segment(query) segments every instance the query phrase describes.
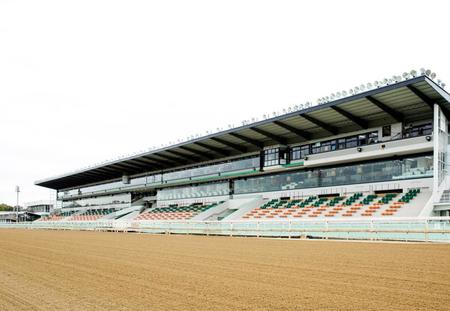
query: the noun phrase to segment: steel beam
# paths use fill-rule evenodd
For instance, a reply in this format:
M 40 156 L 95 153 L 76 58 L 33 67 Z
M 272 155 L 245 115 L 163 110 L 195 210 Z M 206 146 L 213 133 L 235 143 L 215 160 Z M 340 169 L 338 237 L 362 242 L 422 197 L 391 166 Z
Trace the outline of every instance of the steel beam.
M 354 123 L 358 125 L 360 128 L 364 129 L 368 129 L 368 122 L 365 120 L 359 117 L 358 117 L 351 113 L 337 106 L 332 106 L 331 108 Z
M 446 107 L 430 98 L 425 94 L 412 85 L 408 85 L 407 88 L 411 91 L 424 102 L 433 110 L 434 108 L 434 104 L 438 104 L 444 114 L 448 121 L 449 119 L 450 121 L 450 114 Z
M 215 158 L 209 154 L 209 153 L 198 150 L 195 149 L 190 147 L 184 146 L 179 146 L 178 148 L 185 150 L 192 153 L 208 159 L 211 160 Z
M 185 154 L 182 153 L 177 151 L 171 150 L 166 150 L 164 151 L 175 155 L 177 155 L 176 156 L 184 158 L 184 159 L 196 162 L 196 161 L 200 161 L 203 160 L 197 157 Z
M 239 139 L 255 146 L 261 149 L 264 147 L 264 143 L 255 139 L 253 139 L 243 135 L 235 133 L 228 133 L 229 135 Z
M 403 122 L 405 118 L 403 114 L 392 108 L 383 103 L 375 98 L 371 96 L 366 96 L 366 99 L 389 115 L 398 122 Z
M 211 138 L 211 139 L 219 143 L 232 148 L 238 151 L 243 153 L 247 152 L 247 148 L 241 145 L 230 142 L 220 138 L 214 137 Z
M 212 151 L 222 155 L 224 156 L 228 156 L 231 154 L 228 151 L 224 150 L 223 149 L 208 145 L 204 143 L 199 142 L 195 142 L 193 143 L 204 148 Z
M 324 122 L 310 116 L 306 114 L 301 114 L 300 116 L 320 127 L 332 134 L 336 136 L 339 132 L 337 128 Z
M 311 138 L 311 133 L 308 132 L 301 129 L 299 129 L 284 123 L 280 121 L 274 121 L 273 123 L 280 127 L 281 127 L 301 137 L 306 140 L 310 140 Z
M 255 127 L 250 127 L 249 129 L 254 131 L 255 132 L 267 137 L 279 143 L 279 144 L 286 145 L 287 143 L 286 139 L 283 138 L 279 136 L 266 131 Z

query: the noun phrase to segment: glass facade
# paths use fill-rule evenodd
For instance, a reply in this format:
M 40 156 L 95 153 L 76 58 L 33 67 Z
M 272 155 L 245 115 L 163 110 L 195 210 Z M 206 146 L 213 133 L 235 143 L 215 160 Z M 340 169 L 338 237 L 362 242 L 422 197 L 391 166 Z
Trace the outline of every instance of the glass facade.
M 279 148 L 274 148 L 272 149 L 264 150 L 264 167 L 266 167 L 278 165 L 280 164 L 279 155 Z
M 386 160 L 377 162 L 365 163 L 328 168 L 307 170 L 297 172 L 285 173 L 274 175 L 249 178 L 235 181 L 234 190 L 236 194 L 273 191 L 319 187 L 334 186 L 359 183 L 388 181 L 412 178 L 429 177 L 433 176 L 433 160 L 431 155 L 429 156 L 411 157 L 400 160 Z
M 222 163 L 205 166 L 189 169 L 177 171 L 166 173 L 163 176 L 164 181 L 190 178 L 200 176 L 216 175 L 222 173 L 242 170 L 251 169 L 259 169 L 259 156 L 255 156 L 250 158 Z
M 210 165 L 160 174 L 157 174 L 141 177 L 131 179 L 129 184 L 125 184 L 121 181 L 112 182 L 110 183 L 80 188 L 58 193 L 58 197 L 60 198 L 66 195 L 77 195 L 110 190 L 122 190 L 135 187 L 140 185 L 142 186 L 156 184 L 156 185 L 168 182 L 193 178 L 193 177 L 220 176 L 220 174 L 229 172 L 254 169 L 259 169 L 260 163 L 259 155 L 247 158 Z
M 131 203 L 131 194 L 119 194 L 115 195 L 112 195 L 97 197 L 83 199 L 66 201 L 62 201 L 62 208 L 75 208 L 90 207 L 94 207 L 108 205 L 115 205 L 122 204 L 127 205 Z
M 288 149 L 284 147 L 277 147 L 264 150 L 261 159 L 259 155 L 207 165 L 149 175 L 130 179 L 130 183 L 124 184 L 121 180 L 93 186 L 89 186 L 58 193 L 58 198 L 87 194 L 96 195 L 110 191 L 131 191 L 138 188 L 149 187 L 158 188 L 162 185 L 168 185 L 180 182 L 189 182 L 196 183 L 211 180 L 215 177 L 226 176 L 241 173 L 245 174 L 251 171 L 259 171 L 261 160 L 264 167 L 281 165 L 305 158 L 310 155 L 373 144 L 379 142 L 379 131 L 370 131 L 365 133 L 298 146 Z M 352 177 L 343 175 L 344 169 L 337 168 L 330 171 L 326 169 L 311 172 L 305 171 L 289 177 L 294 183 L 286 187 L 313 187 L 322 185 L 360 182 L 356 173 L 349 173 Z M 411 125 L 403 130 L 403 134 L 405 138 L 432 134 L 431 122 L 420 125 Z M 256 189 L 259 183 L 278 184 L 278 181 L 254 181 Z M 401 178 L 408 173 L 393 173 L 394 178 Z M 360 170 L 370 170 L 370 167 L 361 167 Z M 376 173 L 371 173 L 364 177 L 370 179 L 371 174 L 376 175 Z M 397 166 L 391 169 L 398 170 Z
M 182 187 L 172 188 L 166 188 L 158 191 L 157 196 L 157 200 L 172 200 L 177 199 L 198 198 L 212 196 L 220 196 L 229 194 L 229 186 L 228 182 L 224 182 L 220 183 L 214 183 L 206 184 L 195 186 Z
M 371 132 L 332 140 L 323 141 L 296 147 L 293 147 L 291 151 L 291 160 L 303 159 L 307 156 L 311 154 L 315 154 L 332 151 L 350 148 L 354 148 L 360 146 L 371 144 L 378 143 L 378 131 Z
M 426 124 L 412 126 L 403 130 L 403 137 L 405 138 L 421 136 L 427 135 L 431 135 L 433 131 L 433 127 L 431 122 Z

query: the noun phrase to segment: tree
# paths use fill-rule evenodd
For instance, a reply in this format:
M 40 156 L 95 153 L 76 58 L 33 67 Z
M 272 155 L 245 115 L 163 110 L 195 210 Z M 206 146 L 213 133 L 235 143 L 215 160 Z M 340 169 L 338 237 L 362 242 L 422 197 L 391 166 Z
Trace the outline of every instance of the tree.
M 0 203 L 0 211 L 13 211 L 13 207 L 3 203 Z

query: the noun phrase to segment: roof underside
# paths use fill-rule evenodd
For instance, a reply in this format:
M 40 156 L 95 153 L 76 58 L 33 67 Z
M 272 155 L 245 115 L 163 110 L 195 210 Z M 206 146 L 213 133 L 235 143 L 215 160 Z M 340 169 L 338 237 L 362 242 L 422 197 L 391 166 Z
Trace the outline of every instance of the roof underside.
M 432 117 L 432 108 L 434 103 L 438 103 L 450 120 L 450 106 L 448 94 L 428 78 L 422 76 L 416 78 L 362 93 L 352 96 L 243 126 L 145 153 L 76 172 L 36 182 L 37 185 L 54 189 L 64 189 L 119 178 L 124 175 L 132 175 L 171 169 L 248 153 L 258 151 L 267 146 L 300 143 L 305 141 L 377 126 L 388 123 L 399 122 L 410 122 Z

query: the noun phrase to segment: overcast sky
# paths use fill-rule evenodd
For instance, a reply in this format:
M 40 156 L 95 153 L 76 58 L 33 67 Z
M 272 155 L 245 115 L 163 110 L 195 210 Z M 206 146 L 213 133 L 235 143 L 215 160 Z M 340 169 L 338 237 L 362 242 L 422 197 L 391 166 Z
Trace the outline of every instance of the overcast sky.
M 50 198 L 52 191 L 32 185 L 35 180 L 55 175 L 183 137 L 247 119 L 276 111 L 351 87 L 423 67 L 433 69 L 441 79 L 450 84 L 449 6 L 447 1 L 357 1 L 141 1 L 60 1 L 0 1 L 0 202 L 15 204 L 14 185 L 21 185 L 21 202 Z

